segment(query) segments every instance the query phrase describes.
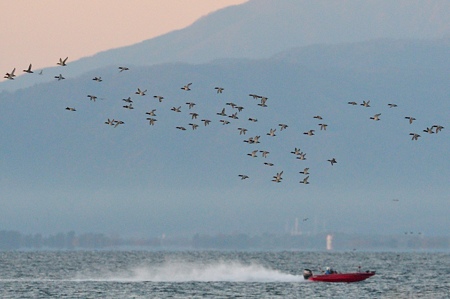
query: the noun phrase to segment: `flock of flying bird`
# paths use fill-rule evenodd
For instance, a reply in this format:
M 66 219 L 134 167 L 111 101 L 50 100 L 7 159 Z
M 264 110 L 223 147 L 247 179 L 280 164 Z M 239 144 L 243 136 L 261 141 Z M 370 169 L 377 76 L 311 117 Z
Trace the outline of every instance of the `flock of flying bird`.
M 215 114 L 221 117 L 219 121 L 222 125 L 228 125 L 233 120 L 239 119 L 239 113 L 243 111 L 244 107 L 231 102 L 226 103 L 233 111 L 227 113 L 227 107 L 223 108 Z M 196 121 L 200 117 L 198 113 L 193 110 L 197 104 L 191 101 L 186 103 L 189 111 L 193 111 L 189 113 L 191 120 L 188 124 L 193 130 L 197 130 L 200 126 Z M 281 132 L 289 128 L 288 124 L 279 123 L 277 128 L 271 128 L 265 135 L 272 137 L 278 136 L 277 129 Z M 248 95 L 259 102 L 257 105 L 263 108 L 267 108 L 268 97 L 252 93 Z M 148 124 L 153 127 L 157 122 L 156 108 L 146 112 Z M 246 154 L 255 159 L 260 153 L 262 158 L 267 158 L 270 153 L 269 151 L 256 149 Z M 436 134 L 445 128 L 441 125 L 434 124 L 422 131 L 431 134 Z M 108 118 L 104 123 L 115 128 L 126 123 L 124 121 L 112 118 Z M 296 147 L 290 152 L 299 160 L 306 160 L 306 153 Z M 307 167 L 298 172 L 305 176 L 300 179 L 299 183 L 304 184 L 309 184 L 309 168 Z M 133 100 L 130 96 L 121 100 L 125 103 L 122 107 L 129 110 L 134 109 Z M 318 125 L 321 131 L 326 131 L 328 126 L 320 115 L 316 115 L 312 117 L 320 121 Z M 246 143 L 255 145 L 260 143 L 260 134 L 243 140 Z M 277 183 L 282 182 L 284 171 L 279 171 L 273 176 L 271 181 Z M 359 104 L 353 101 L 347 103 L 354 106 L 359 105 L 367 108 L 370 107 L 370 99 Z M 15 68 L 10 72 L 5 74 L 4 78 L 12 81 L 16 77 Z M 134 94 L 138 96 L 146 96 L 148 90 L 137 88 Z M 67 66 L 68 56 L 64 59 L 60 58 L 56 65 L 63 67 Z M 239 135 L 245 135 L 249 130 L 242 126 L 238 127 Z M 187 92 L 191 90 L 192 83 L 188 83 L 179 89 Z M 212 120 L 207 118 L 201 118 L 202 126 L 208 126 Z M 308 136 L 314 136 L 317 130 L 311 129 L 302 133 Z M 176 113 L 180 113 L 183 106 L 173 106 L 170 110 Z M 22 72 L 30 74 L 34 73 L 31 64 Z M 380 121 L 381 112 L 370 117 L 371 120 Z M 160 103 L 165 100 L 164 96 L 158 95 L 152 96 Z M 222 87 L 217 86 L 215 89 L 217 94 L 221 94 L 226 90 Z M 415 132 L 411 132 L 412 140 L 417 140 L 421 135 Z M 336 159 L 333 157 L 327 160 L 331 166 L 337 163 Z M 119 72 L 129 71 L 129 67 L 120 66 L 118 68 Z M 95 102 L 98 97 L 94 95 L 90 94 L 86 96 L 91 100 Z M 238 174 L 241 180 L 249 179 L 248 174 Z M 416 119 L 411 116 L 404 117 L 412 124 Z M 258 122 L 258 118 L 250 117 L 246 119 L 250 122 Z M 100 83 L 104 80 L 100 77 L 94 77 L 92 80 Z M 65 79 L 63 75 L 59 74 L 60 75 L 53 77 L 59 81 Z M 180 125 L 175 128 L 186 132 L 186 126 Z M 64 108 L 69 111 L 77 111 L 73 106 Z M 388 108 L 396 108 L 397 104 L 389 103 Z M 275 165 L 270 162 L 264 162 L 263 164 L 270 167 Z M 43 75 L 42 69 L 38 74 Z

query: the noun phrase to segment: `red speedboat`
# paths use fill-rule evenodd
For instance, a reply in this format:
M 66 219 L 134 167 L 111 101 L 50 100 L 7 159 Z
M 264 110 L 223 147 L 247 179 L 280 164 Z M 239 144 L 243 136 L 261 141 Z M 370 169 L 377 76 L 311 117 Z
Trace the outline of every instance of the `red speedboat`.
M 303 275 L 306 280 L 312 281 L 331 282 L 348 282 L 346 283 L 362 281 L 374 275 L 375 275 L 375 271 L 358 272 L 350 273 L 335 273 L 329 274 L 313 275 L 312 271 L 308 269 L 305 269 Z

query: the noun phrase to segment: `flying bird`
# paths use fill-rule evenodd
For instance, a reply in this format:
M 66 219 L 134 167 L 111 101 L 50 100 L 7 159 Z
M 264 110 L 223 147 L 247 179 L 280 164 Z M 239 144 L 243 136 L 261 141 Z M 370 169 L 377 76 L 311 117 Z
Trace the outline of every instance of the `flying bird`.
M 258 105 L 262 107 L 267 107 L 266 102 L 268 99 L 267 97 L 261 97 L 260 100 L 261 101 Z
M 192 90 L 190 89 L 190 85 L 192 85 L 192 83 L 189 83 L 185 85 L 180 89 L 187 91 L 188 91 Z
M 412 137 L 411 141 L 412 140 L 418 140 L 419 137 L 421 137 L 419 134 L 415 133 L 410 133 L 409 135 L 413 136 Z
M 14 68 L 11 73 L 6 73 L 4 77 L 4 78 L 12 80 L 14 80 L 14 78 L 16 75 L 14 74 L 16 69 L 17 68 Z
M 309 178 L 309 176 L 306 176 L 302 181 L 301 179 L 300 183 L 307 184 L 309 184 L 308 180 Z
M 87 98 L 88 96 L 90 100 L 95 102 L 97 98 L 97 96 L 93 95 L 87 95 Z
M 316 130 L 309 130 L 309 131 L 302 133 L 309 136 L 313 136 L 315 131 Z
M 64 60 L 61 58 L 59 58 L 59 62 L 56 64 L 61 66 L 65 66 L 67 65 L 66 62 L 68 58 L 67 56 Z
M 300 154 L 299 152 L 297 159 L 304 160 L 306 160 L 306 153 L 301 152 Z
M 76 111 L 76 109 L 72 107 L 66 107 L 65 109 L 69 111 Z
M 140 90 L 140 88 L 137 88 L 137 91 L 134 93 L 142 96 L 145 96 L 147 91 L 147 89 L 145 90 Z
M 215 114 L 222 116 L 227 116 L 225 112 L 225 108 L 224 108 L 221 110 L 222 111 Z
M 268 158 L 267 157 L 270 152 L 263 150 L 259 152 L 263 153 L 262 154 L 262 157 L 264 158 Z
M 62 74 L 57 75 L 59 76 L 54 76 L 54 78 L 58 79 L 58 81 L 66 79 L 62 76 Z
M 114 125 L 115 121 L 114 119 L 109 119 L 109 117 L 105 123 L 106 124 L 112 126 Z
M 281 182 L 282 178 L 283 171 L 279 172 L 281 173 L 277 173 L 274 177 L 273 175 L 273 179 L 272 181 L 277 183 Z
M 28 73 L 33 73 L 32 69 L 31 71 L 32 65 L 33 64 L 29 64 L 28 68 L 25 70 L 22 71 Z
M 281 124 L 280 122 L 279 127 L 280 125 L 280 131 L 281 131 L 287 128 L 289 126 L 285 124 Z
M 299 155 L 301 152 L 300 148 L 295 148 L 294 151 L 290 152 L 295 155 Z
M 263 98 L 261 96 L 254 94 L 249 94 L 249 96 L 250 96 L 254 99 Z
M 239 132 L 240 135 L 244 134 L 244 136 L 247 131 L 247 129 L 243 128 L 238 128 Z
M 163 102 L 161 101 L 165 98 L 162 96 L 155 95 L 152 97 L 156 98 L 159 102 Z
M 114 128 L 116 128 L 118 126 L 122 124 L 124 124 L 124 122 L 120 120 L 116 120 L 115 123 Z
M 155 112 L 156 110 L 157 109 L 152 109 L 152 110 L 145 113 L 146 114 L 150 116 L 156 116 Z
M 190 123 L 188 124 L 193 128 L 191 129 L 196 130 L 198 128 L 198 124 Z
M 118 67 L 120 71 L 119 72 L 127 71 L 130 69 L 127 67 L 120 66 Z
M 188 104 L 188 109 L 189 109 L 193 108 L 196 104 L 193 102 L 186 102 L 187 106 Z
M 379 121 L 380 120 L 379 115 L 380 117 L 381 113 L 377 113 L 379 114 L 376 114 L 372 117 L 369 118 L 376 121 Z
M 217 93 L 222 93 L 224 89 L 225 88 L 219 87 L 215 87 L 215 88 L 217 91 Z
M 416 121 L 416 118 L 410 116 L 406 116 L 408 117 L 405 117 L 405 119 L 408 119 L 410 124 L 412 124 L 415 119 Z
M 149 120 L 149 125 L 152 125 L 153 126 L 157 120 L 153 118 L 147 118 L 148 122 Z
M 435 128 L 435 133 L 437 133 L 443 129 L 444 129 L 444 127 L 440 125 L 433 125 L 432 128 Z
M 363 100 L 363 103 L 359 104 L 365 107 L 370 107 L 369 102 L 370 104 L 370 100 L 366 101 Z
M 257 155 L 256 155 L 258 151 L 259 150 L 253 150 L 255 151 L 251 151 L 253 152 L 246 154 L 252 157 L 257 157 Z
M 276 129 L 269 129 L 271 130 L 267 133 L 266 134 L 266 135 L 270 136 L 274 137 L 272 136 L 276 136 L 275 133 Z
M 427 128 L 422 131 L 425 132 L 429 134 L 433 134 L 434 133 L 433 128 L 434 127 L 429 128 L 428 126 Z
M 326 124 L 317 124 L 320 126 L 320 130 L 326 130 L 328 125 Z
M 249 176 L 241 174 L 238 176 L 241 177 L 241 180 L 248 179 L 249 177 Z
M 238 119 L 237 113 L 238 112 L 234 113 L 233 114 L 228 116 L 230 118 L 234 119 Z
M 309 168 L 304 168 L 304 170 L 298 173 L 300 173 L 306 175 L 310 174 L 309 173 Z
M 209 125 L 211 121 L 212 120 L 205 119 L 200 120 L 203 122 L 205 126 Z
M 336 163 L 337 163 L 336 159 L 334 158 L 326 160 L 330 162 L 332 166 Z

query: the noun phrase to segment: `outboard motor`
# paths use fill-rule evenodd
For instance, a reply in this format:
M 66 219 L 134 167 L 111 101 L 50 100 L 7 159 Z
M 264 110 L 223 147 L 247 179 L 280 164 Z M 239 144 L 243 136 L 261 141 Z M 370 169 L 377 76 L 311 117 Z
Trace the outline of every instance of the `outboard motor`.
M 309 269 L 304 269 L 303 274 L 304 279 L 307 280 L 313 275 L 312 271 Z

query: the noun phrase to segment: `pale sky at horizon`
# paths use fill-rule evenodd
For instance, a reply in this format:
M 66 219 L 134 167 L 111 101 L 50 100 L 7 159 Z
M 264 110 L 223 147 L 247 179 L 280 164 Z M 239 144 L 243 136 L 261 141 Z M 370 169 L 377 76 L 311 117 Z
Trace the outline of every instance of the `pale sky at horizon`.
M 86 56 L 90 56 L 102 51 L 136 43 L 179 29 L 187 27 L 201 17 L 222 8 L 247 2 L 249 0 L 190 0 L 187 6 L 183 0 L 148 1 L 142 0 L 116 1 L 104 0 L 89 1 L 85 0 L 50 0 L 32 1 L 21 0 L 17 1 L 0 1 L 0 15 L 3 24 L 0 28 L 0 39 L 2 43 L 0 59 L 1 82 L 4 74 L 16 68 L 16 74 L 20 74 L 31 62 L 34 69 L 55 66 L 59 58 L 69 56 L 69 62 Z

